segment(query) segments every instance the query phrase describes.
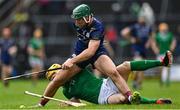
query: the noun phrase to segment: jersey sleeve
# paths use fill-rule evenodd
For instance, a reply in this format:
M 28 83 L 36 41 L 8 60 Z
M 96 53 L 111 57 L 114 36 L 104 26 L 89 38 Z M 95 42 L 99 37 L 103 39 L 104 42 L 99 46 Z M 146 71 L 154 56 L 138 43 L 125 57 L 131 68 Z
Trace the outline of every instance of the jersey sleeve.
M 104 34 L 104 30 L 103 26 L 100 26 L 96 27 L 92 27 L 90 31 L 90 39 L 95 40 L 99 40 L 103 39 Z

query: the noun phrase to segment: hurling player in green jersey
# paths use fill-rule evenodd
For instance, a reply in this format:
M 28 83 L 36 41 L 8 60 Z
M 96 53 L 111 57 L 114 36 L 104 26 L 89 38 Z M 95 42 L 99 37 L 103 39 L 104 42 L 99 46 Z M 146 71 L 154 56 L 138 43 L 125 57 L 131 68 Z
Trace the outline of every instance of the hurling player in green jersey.
M 33 33 L 33 37 L 30 40 L 28 45 L 28 49 L 26 50 L 28 50 L 29 58 L 29 63 L 31 67 L 32 71 L 32 72 L 39 71 L 43 69 L 43 61 L 45 56 L 45 52 L 43 39 L 42 37 L 43 33 L 41 28 L 37 27 L 34 31 Z M 32 74 L 33 84 L 36 84 L 38 79 L 38 74 L 34 74 L 33 76 Z
M 120 92 L 114 83 L 110 78 L 103 79 L 99 79 L 95 77 L 93 73 L 91 72 L 86 68 L 85 68 L 78 74 L 73 77 L 63 85 L 63 94 L 64 94 L 66 98 L 70 99 L 71 101 L 80 102 L 80 99 L 93 103 L 98 104 L 119 104 L 130 103 L 126 99 L 124 95 Z M 170 51 L 167 51 L 165 57 L 161 60 L 151 60 L 131 61 L 126 61 L 123 63 L 117 66 L 117 69 L 121 74 L 126 81 L 128 80 L 129 73 L 132 71 L 140 71 L 160 66 L 168 66 L 172 63 L 171 58 L 172 55 Z M 172 103 L 170 99 L 165 99 L 161 98 L 157 99 L 151 99 L 140 96 L 138 92 L 134 92 L 133 94 L 133 98 L 136 99 L 139 97 L 139 102 L 135 101 L 136 103 L 134 104 L 170 104 Z M 61 73 L 57 72 L 60 70 L 56 70 L 54 71 L 50 71 L 46 73 L 46 75 L 47 79 L 52 80 L 55 76 L 56 75 Z M 62 66 L 58 64 L 54 64 L 48 69 L 52 69 L 57 68 Z
M 176 45 L 176 40 L 171 32 L 169 32 L 169 28 L 168 24 L 164 23 L 160 23 L 162 24 L 159 24 L 159 31 L 160 32 L 156 33 L 155 39 L 154 37 L 152 44 L 152 48 L 154 52 L 157 56 L 157 59 L 159 59 L 163 57 L 167 50 L 170 50 L 172 53 L 175 49 Z M 161 85 L 165 83 L 167 84 L 165 85 L 169 85 L 170 72 L 170 68 L 161 67 L 160 69 L 159 67 L 159 73 L 161 73 L 160 82 Z M 163 77 L 163 73 L 166 73 L 167 75 L 164 79 Z

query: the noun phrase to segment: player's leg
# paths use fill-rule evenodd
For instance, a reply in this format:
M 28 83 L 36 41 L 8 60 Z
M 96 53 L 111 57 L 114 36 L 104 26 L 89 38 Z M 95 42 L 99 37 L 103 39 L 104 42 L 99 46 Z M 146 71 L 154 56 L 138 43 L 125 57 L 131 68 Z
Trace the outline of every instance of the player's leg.
M 116 66 L 115 65 L 110 58 L 106 55 L 103 55 L 99 56 L 99 57 L 94 64 L 94 65 L 96 68 L 97 69 L 103 73 L 107 74 L 107 76 L 109 76 L 111 78 L 118 88 L 122 93 L 127 95 L 127 96 L 131 95 L 130 90 L 126 82 L 123 78 L 118 72 L 116 69 Z
M 170 82 L 170 78 L 169 80 L 170 76 L 170 68 L 164 67 L 158 69 L 161 71 L 159 71 L 160 75 L 159 79 L 161 87 L 163 84 L 166 84 L 166 86 L 169 86 Z M 161 59 L 162 57 L 162 55 L 159 55 L 158 54 L 157 59 Z
M 109 97 L 108 100 L 108 104 L 119 104 L 124 103 L 128 103 L 130 102 L 126 100 L 125 96 L 119 93 L 118 94 L 114 94 Z M 133 92 L 133 94 L 131 98 L 131 102 L 129 103 L 134 104 L 140 104 L 141 102 L 141 97 L 139 92 Z
M 42 67 L 40 65 L 36 65 L 32 68 L 32 72 L 36 72 L 42 70 Z M 33 83 L 35 86 L 38 80 L 39 75 L 37 74 L 35 74 L 33 75 L 32 76 Z
M 36 72 L 42 70 L 43 68 L 43 62 L 40 58 L 36 58 L 32 69 L 32 72 Z M 33 76 L 32 74 L 33 84 L 36 84 L 38 80 L 39 75 L 38 74 L 34 74 Z
M 172 68 L 167 68 L 167 75 L 166 82 L 166 86 L 169 86 L 170 84 L 170 69 Z
M 143 104 L 156 104 L 157 99 L 152 99 L 144 97 L 141 96 L 141 98 L 140 103 Z
M 119 93 L 118 94 L 114 94 L 109 97 L 108 100 L 108 104 L 120 104 L 125 102 L 125 96 Z
M 158 60 L 143 60 L 139 61 L 126 61 L 116 67 L 117 70 L 122 77 L 127 81 L 130 73 L 132 71 L 139 71 L 139 70 L 141 71 L 155 67 L 160 66 L 162 66 L 162 63 Z
M 164 67 L 158 67 L 156 70 L 157 74 L 158 72 L 158 77 L 160 86 L 164 85 L 163 84 L 162 77 L 162 71 Z M 162 57 L 163 59 L 163 55 L 157 55 L 157 59 L 156 57 L 157 60 L 161 60 Z
M 170 104 L 173 102 L 169 99 L 163 98 L 156 99 L 153 99 L 145 97 L 140 96 L 140 100 L 139 104 Z M 119 94 L 114 94 L 109 97 L 108 100 L 108 104 L 118 104 L 129 103 L 125 101 L 125 96 L 121 95 L 123 94 L 117 93 Z
M 162 66 L 168 66 L 172 64 L 172 53 L 169 51 L 167 51 L 163 59 L 161 60 L 148 60 L 136 61 L 132 61 L 131 64 L 131 70 L 134 71 L 140 71 L 148 69 L 153 67 Z M 141 79 L 143 74 L 142 73 L 138 73 L 137 75 L 136 73 L 137 77 L 134 83 L 134 87 L 140 87 L 142 83 L 142 79 Z
M 144 72 L 139 70 L 134 72 L 135 74 L 134 75 L 133 84 L 133 88 L 136 89 L 140 89 L 141 88 L 144 77 Z M 139 54 L 134 56 L 134 60 L 137 61 L 143 60 L 143 54 L 142 56 L 139 52 Z
M 10 76 L 10 75 L 12 71 L 12 66 L 10 65 L 2 64 L 2 77 L 3 83 L 6 88 L 9 84 L 10 83 L 6 80 L 7 81 L 3 80 L 4 79 Z
M 132 61 L 126 61 L 116 67 L 117 70 L 126 81 L 127 81 L 129 74 L 131 71 L 142 71 L 155 67 L 162 66 L 166 66 L 170 64 L 171 64 L 172 60 L 171 62 L 171 56 L 172 58 L 171 52 L 167 51 L 167 53 L 163 59 L 162 61 L 158 60 L 148 60 Z M 167 57 L 168 56 L 170 57 Z M 165 62 L 167 63 L 164 63 Z
M 141 96 L 140 104 L 170 104 L 173 102 L 169 99 L 163 98 L 156 99 L 152 99 L 144 97 Z
M 127 100 L 125 96 L 119 91 L 117 87 L 114 83 L 111 78 L 108 77 L 107 79 L 103 79 L 103 83 L 102 83 L 98 99 L 98 103 L 101 104 L 116 104 L 125 103 Z
M 119 73 L 124 79 L 126 82 L 127 82 L 129 75 L 131 71 L 131 66 L 129 61 L 126 61 L 124 62 L 116 67 L 116 68 Z
M 165 56 L 164 57 L 161 61 L 159 60 L 145 60 L 137 61 L 133 61 L 129 62 L 131 63 L 131 70 L 134 71 L 141 71 L 151 68 L 159 66 L 168 66 L 172 64 L 172 53 L 169 51 L 167 51 Z
M 139 103 L 142 104 L 170 104 L 173 102 L 169 99 L 163 98 L 156 99 L 153 99 L 145 97 L 140 96 L 140 98 L 141 98 Z M 125 102 L 125 96 L 121 95 L 123 94 L 117 93 L 119 94 L 114 94 L 109 97 L 108 100 L 108 104 L 120 104 L 127 103 L 129 102 Z
M 109 78 L 103 80 L 103 82 L 101 86 L 101 88 L 98 99 L 98 103 L 101 104 L 115 104 L 124 103 L 139 104 L 140 102 L 140 94 L 138 92 L 134 92 L 127 100 L 127 96 L 122 94 L 118 89 L 114 82 L 113 82 L 111 78 L 107 77 Z
M 59 70 L 59 71 L 55 76 L 52 81 L 48 84 L 44 92 L 44 96 L 46 96 L 50 97 L 54 96 L 54 95 L 60 86 L 61 86 L 72 77 L 76 74 L 80 72 L 81 71 L 81 67 L 80 69 L 77 65 L 74 65 L 73 67 L 67 70 Z M 41 105 L 45 105 L 48 101 L 48 99 L 43 98 L 40 103 Z

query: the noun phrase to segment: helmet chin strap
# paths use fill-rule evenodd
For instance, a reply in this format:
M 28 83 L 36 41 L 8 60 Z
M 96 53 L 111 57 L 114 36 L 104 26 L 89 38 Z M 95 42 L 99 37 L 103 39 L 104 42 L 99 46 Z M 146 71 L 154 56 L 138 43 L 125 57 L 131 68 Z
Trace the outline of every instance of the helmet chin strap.
M 88 21 L 84 16 L 83 18 L 86 23 L 90 23 L 91 19 L 91 16 L 87 16 L 89 17 Z

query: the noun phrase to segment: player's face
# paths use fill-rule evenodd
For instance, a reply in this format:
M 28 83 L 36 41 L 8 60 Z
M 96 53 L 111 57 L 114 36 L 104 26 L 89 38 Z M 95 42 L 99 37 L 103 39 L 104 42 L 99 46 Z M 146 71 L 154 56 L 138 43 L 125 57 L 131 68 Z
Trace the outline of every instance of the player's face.
M 138 22 L 141 24 L 145 24 L 145 18 L 144 17 L 140 17 L 139 19 L 138 17 Z
M 82 28 L 86 26 L 86 23 L 83 18 L 79 18 L 81 19 L 75 19 L 75 25 L 79 27 L 80 28 Z
M 2 33 L 5 38 L 9 38 L 11 34 L 11 32 L 9 28 L 5 28 L 5 30 L 4 28 Z
M 36 29 L 34 32 L 34 36 L 37 38 L 40 38 L 42 35 L 42 31 L 40 29 Z
M 162 33 L 164 33 L 168 32 L 168 25 L 166 24 L 161 24 L 159 27 L 159 31 Z

